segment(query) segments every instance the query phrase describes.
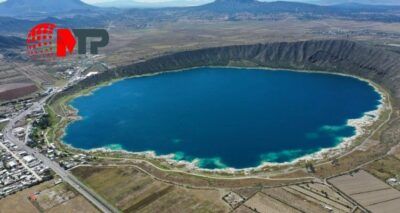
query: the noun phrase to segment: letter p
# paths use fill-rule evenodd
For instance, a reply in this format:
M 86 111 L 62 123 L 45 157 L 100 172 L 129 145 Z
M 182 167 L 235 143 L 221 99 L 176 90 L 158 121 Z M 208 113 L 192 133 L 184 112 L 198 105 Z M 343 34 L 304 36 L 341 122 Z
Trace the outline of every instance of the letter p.
M 75 35 L 78 39 L 78 54 L 86 54 L 86 39 L 89 38 L 100 38 L 100 40 L 98 41 L 91 41 L 90 44 L 90 53 L 93 54 L 98 54 L 98 49 L 99 47 L 103 47 L 107 45 L 109 41 L 109 36 L 107 31 L 103 29 L 73 29 L 73 31 Z

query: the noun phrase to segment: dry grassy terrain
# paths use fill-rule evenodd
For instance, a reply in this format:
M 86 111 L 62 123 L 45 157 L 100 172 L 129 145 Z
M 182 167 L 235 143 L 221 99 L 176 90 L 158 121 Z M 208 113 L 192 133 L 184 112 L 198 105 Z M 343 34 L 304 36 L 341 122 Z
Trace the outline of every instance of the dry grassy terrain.
M 215 187 L 207 189 L 201 189 L 189 187 L 184 187 L 155 179 L 139 170 L 132 167 L 120 166 L 105 166 L 101 167 L 78 167 L 73 170 L 73 174 L 102 196 L 124 212 L 231 212 L 329 212 L 330 208 L 337 212 L 348 212 L 355 207 L 353 204 L 329 187 L 320 183 L 294 184 L 281 187 L 267 187 L 259 186 L 236 188 L 237 189 Z
M 388 156 L 380 160 L 370 164 L 364 168 L 367 171 L 376 177 L 382 180 L 382 181 L 386 181 L 387 179 L 392 178 L 400 177 L 400 159 L 394 156 Z M 400 190 L 400 185 L 393 186 Z
M 126 29 L 110 28 L 110 44 L 103 50 L 106 54 L 106 61 L 111 64 L 116 66 L 129 63 L 162 54 L 166 52 L 172 52 L 209 47 L 242 44 L 247 44 L 286 41 L 294 41 L 316 39 L 348 39 L 366 41 L 379 44 L 400 44 L 400 24 L 396 23 L 366 22 L 360 22 L 345 20 L 328 19 L 320 20 L 299 20 L 292 17 L 288 17 L 282 20 L 244 21 L 188 21 L 166 22 L 143 29 Z
M 95 191 L 124 212 L 183 212 L 186 210 L 201 212 L 228 212 L 229 206 L 223 202 L 221 192 L 217 190 L 203 190 L 191 189 L 177 186 L 156 180 L 145 174 L 135 169 L 127 167 L 102 168 L 98 167 L 80 167 L 73 170 L 74 174 Z
M 0 59 L 0 102 L 17 98 L 29 95 L 36 91 L 55 84 L 57 80 L 53 75 L 50 70 L 48 66 L 34 64 L 29 62 L 13 61 Z
M 273 20 L 265 20 L 259 21 L 255 20 L 241 21 L 205 20 L 190 20 L 168 21 L 156 24 L 152 24 L 144 28 L 128 27 L 122 28 L 111 24 L 108 28 L 110 35 L 110 42 L 107 47 L 100 49 L 103 56 L 96 59 L 111 66 L 119 66 L 171 52 L 219 46 L 284 41 L 294 41 L 316 39 L 347 39 L 364 41 L 381 45 L 389 45 L 393 48 L 400 43 L 400 23 L 386 23 L 378 22 L 341 20 L 335 19 L 309 20 L 300 20 L 288 15 L 285 19 Z M 69 59 L 62 62 L 62 66 L 51 64 L 37 64 L 17 59 L 6 60 L 0 57 L 0 88 L 18 83 L 31 83 L 40 88 L 44 86 L 58 84 L 62 79 L 57 71 L 64 71 L 68 68 L 70 63 Z M 96 71 L 103 71 L 102 67 Z
M 400 207 L 400 192 L 394 189 L 390 186 L 386 184 L 372 175 L 362 170 L 361 171 L 347 175 L 339 176 L 328 180 L 333 185 L 350 197 L 372 212 L 396 212 Z
M 286 186 L 285 187 L 269 188 L 263 189 L 245 203 L 243 204 L 251 209 L 261 212 L 329 212 L 331 208 L 335 212 L 349 212 L 355 206 L 347 200 L 325 185 L 318 183 L 312 183 L 308 184 L 302 184 Z
M 57 212 L 77 212 L 98 213 L 99 211 L 83 197 L 77 193 L 67 185 L 63 183 L 56 185 L 54 184 L 54 180 L 51 180 L 24 190 L 0 200 L 0 212 L 5 213 L 22 213 Z

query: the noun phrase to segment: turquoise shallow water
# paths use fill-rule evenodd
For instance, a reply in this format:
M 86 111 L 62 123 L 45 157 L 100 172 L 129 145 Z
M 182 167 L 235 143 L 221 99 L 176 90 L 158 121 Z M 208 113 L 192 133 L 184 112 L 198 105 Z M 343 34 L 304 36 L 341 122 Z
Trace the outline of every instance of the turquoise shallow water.
M 227 167 L 240 168 L 255 167 L 264 162 L 286 162 L 317 151 L 337 145 L 341 138 L 352 136 L 355 132 L 354 128 L 346 125 L 348 119 L 360 118 L 364 113 L 376 109 L 379 104 L 380 96 L 369 84 L 351 77 L 318 73 L 307 73 L 253 69 L 217 68 L 196 68 L 181 72 L 175 72 L 137 78 L 126 79 L 94 91 L 92 95 L 79 97 L 72 101 L 71 105 L 78 110 L 83 119 L 72 123 L 67 128 L 65 142 L 77 148 L 88 149 L 105 147 L 116 150 L 138 151 L 154 151 L 159 155 L 175 153 L 175 159 L 191 161 L 196 160 L 200 168 L 223 168 Z

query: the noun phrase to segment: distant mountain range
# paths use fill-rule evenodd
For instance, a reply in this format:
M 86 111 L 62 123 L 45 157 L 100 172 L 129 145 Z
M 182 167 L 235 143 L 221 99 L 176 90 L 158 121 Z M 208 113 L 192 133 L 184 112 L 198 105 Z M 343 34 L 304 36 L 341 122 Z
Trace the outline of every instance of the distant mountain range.
M 313 0 L 315 1 L 310 0 L 313 2 L 311 3 L 327 5 L 341 4 L 345 4 L 349 3 L 354 4 L 352 3 L 361 4 L 380 5 L 400 5 L 400 1 L 398 0 Z
M 154 1 L 148 2 L 144 2 L 133 0 L 110 0 L 108 1 L 94 4 L 95 6 L 104 7 L 129 8 L 154 8 L 175 7 L 179 7 L 198 6 L 212 2 L 214 0 L 179 0 L 159 1 L 161 2 Z M 400 0 L 382 0 L 378 1 L 374 0 L 291 0 L 295 2 L 314 4 L 321 5 L 326 5 L 349 4 L 360 4 L 381 5 L 400 5 Z M 270 2 L 272 1 L 266 0 L 259 0 L 262 2 Z
M 263 2 L 255 0 L 215 0 L 214 2 L 207 4 L 190 8 L 191 12 L 204 13 L 204 12 L 223 13 L 231 14 L 236 13 L 251 13 L 255 14 L 266 13 L 264 14 L 270 13 L 301 12 L 316 12 L 323 9 L 323 7 L 316 5 L 303 3 L 291 2 L 280 1 L 272 2 Z
M 7 0 L 7 1 L 0 3 L 0 16 L 15 16 L 19 14 L 51 14 L 62 13 L 74 10 L 84 10 L 95 9 L 95 6 L 90 5 L 83 2 L 79 0 Z
M 93 5 L 100 7 L 105 7 L 126 8 L 156 8 L 175 7 L 182 7 L 197 6 L 205 4 L 212 2 L 212 0 L 174 0 L 158 2 L 140 2 L 133 0 L 112 0 L 105 2 L 96 3 Z
M 0 4 L 0 32 L 25 32 L 37 22 L 50 21 L 56 23 L 60 26 L 81 27 L 105 27 L 111 24 L 115 26 L 128 26 L 138 28 L 144 28 L 150 25 L 166 21 L 187 20 L 195 19 L 200 20 L 227 20 L 231 21 L 244 20 L 274 20 L 290 16 L 301 19 L 311 20 L 329 18 L 349 19 L 359 21 L 400 22 L 400 6 L 369 5 L 350 3 L 328 6 L 324 6 L 306 3 L 278 1 L 274 2 L 262 2 L 255 0 L 216 0 L 213 2 L 198 6 L 157 8 L 136 8 L 126 9 L 104 8 L 95 7 L 84 3 L 79 0 L 10 0 Z
M 128 10 L 131 14 L 125 13 L 125 10 L 120 11 L 113 9 L 103 9 L 84 3 L 80 0 L 8 0 L 0 4 L 0 16 L 12 16 L 16 17 L 23 16 L 27 17 L 34 16 L 38 16 L 45 17 L 49 16 L 64 17 L 72 17 L 76 15 L 86 16 L 100 13 L 103 14 L 112 12 L 112 14 L 132 16 L 149 14 L 155 18 L 174 15 L 176 19 L 180 16 L 207 17 L 210 18 L 217 16 L 240 14 L 246 13 L 250 17 L 256 15 L 264 14 L 264 15 L 280 13 L 305 14 L 311 15 L 316 14 L 334 15 L 341 14 L 354 15 L 354 12 L 365 12 L 369 13 L 387 11 L 392 11 L 398 9 L 393 6 L 366 5 L 353 3 L 347 3 L 330 6 L 324 6 L 312 4 L 296 2 L 289 2 L 281 1 L 269 2 L 253 0 L 219 0 L 198 6 L 140 9 L 142 10 L 134 9 Z M 145 5 L 141 3 L 135 3 L 133 0 L 133 5 L 139 7 Z M 193 2 L 192 0 L 180 1 L 181 4 Z M 129 3 L 129 0 L 116 0 L 114 1 Z M 197 0 L 194 2 L 206 2 L 210 0 Z M 177 5 L 179 0 L 173 0 Z M 165 3 L 166 6 L 174 2 Z M 158 6 L 164 5 L 159 2 Z
M 291 8 L 297 8 L 299 12 L 304 9 L 307 11 L 314 10 L 326 10 L 326 7 L 317 4 L 331 5 L 336 4 L 347 5 L 347 7 L 352 7 L 352 9 L 359 9 L 367 6 L 362 4 L 364 3 L 377 5 L 378 4 L 400 4 L 400 0 L 384 0 L 380 1 L 370 0 L 293 0 L 294 2 L 284 2 L 280 1 L 276 2 L 271 2 L 267 0 L 262 0 L 258 1 L 254 0 L 219 0 L 209 3 L 213 0 L 176 0 L 156 2 L 150 3 L 140 2 L 133 0 L 111 0 L 108 2 L 99 3 L 94 6 L 85 3 L 80 0 L 7 0 L 4 2 L 0 3 L 0 16 L 27 16 L 34 15 L 49 16 L 68 15 L 67 12 L 74 11 L 90 11 L 95 12 L 101 9 L 95 6 L 106 7 L 133 8 L 159 8 L 172 7 L 181 8 L 197 6 L 200 9 L 209 9 L 217 11 L 231 11 L 236 10 L 236 12 L 244 11 L 249 12 L 261 12 L 259 11 L 269 12 L 292 11 Z
M 304 18 L 308 18 L 339 17 L 349 17 L 360 20 L 369 20 L 371 17 L 377 20 L 388 18 L 394 21 L 400 21 L 400 6 L 372 5 L 368 5 L 353 3 L 348 3 L 329 6 L 324 6 L 312 4 L 296 2 L 279 1 L 269 2 L 263 2 L 255 0 L 215 0 L 214 2 L 203 5 L 193 7 L 154 9 L 156 10 L 148 10 L 152 15 L 155 11 L 159 14 L 172 14 L 176 17 L 183 16 L 187 18 L 208 18 L 206 19 L 220 18 L 224 17 L 233 20 L 246 18 L 251 19 L 267 17 L 274 18 L 270 15 L 282 14 L 286 14 Z M 134 13 L 138 9 L 131 9 L 130 12 Z

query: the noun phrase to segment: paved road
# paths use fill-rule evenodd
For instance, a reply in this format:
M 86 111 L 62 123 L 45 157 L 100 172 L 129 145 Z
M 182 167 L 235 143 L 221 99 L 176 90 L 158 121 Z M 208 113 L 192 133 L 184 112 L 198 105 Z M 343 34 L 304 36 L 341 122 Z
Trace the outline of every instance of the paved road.
M 22 141 L 17 138 L 12 134 L 12 130 L 17 122 L 25 117 L 29 114 L 38 109 L 42 108 L 48 98 L 55 94 L 53 93 L 35 103 L 29 108 L 16 116 L 10 120 L 7 126 L 3 129 L 4 138 L 10 141 L 41 161 L 47 166 L 50 168 L 66 182 L 69 184 L 77 191 L 81 194 L 99 209 L 103 212 L 118 212 L 120 211 L 111 205 L 82 183 L 68 171 L 62 168 L 59 164 L 54 162 L 36 150 L 29 147 Z

